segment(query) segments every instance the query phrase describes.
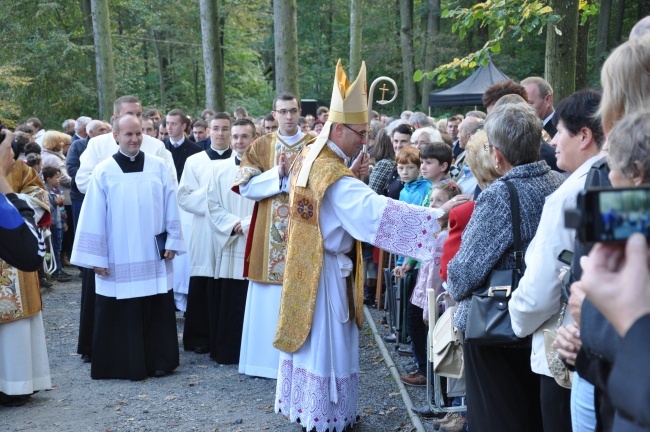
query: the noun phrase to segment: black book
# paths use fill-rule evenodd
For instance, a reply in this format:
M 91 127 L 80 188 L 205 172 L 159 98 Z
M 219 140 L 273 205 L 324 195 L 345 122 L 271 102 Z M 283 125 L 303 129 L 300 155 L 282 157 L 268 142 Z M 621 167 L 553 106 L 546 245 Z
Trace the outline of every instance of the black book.
M 161 260 L 164 259 L 165 247 L 166 242 L 167 238 L 167 232 L 163 232 L 155 236 L 155 241 L 157 250 Z

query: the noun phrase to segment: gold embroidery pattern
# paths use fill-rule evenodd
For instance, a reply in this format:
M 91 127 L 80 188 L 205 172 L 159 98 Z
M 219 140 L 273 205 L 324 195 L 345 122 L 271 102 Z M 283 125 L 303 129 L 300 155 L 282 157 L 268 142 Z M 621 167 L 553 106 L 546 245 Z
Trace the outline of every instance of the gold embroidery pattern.
M 10 322 L 24 317 L 24 313 L 21 298 L 20 282 L 18 276 L 18 270 L 4 261 L 0 260 L 0 322 Z
M 261 170 L 251 167 L 241 167 L 238 171 L 235 178 L 233 185 L 236 186 L 246 183 L 253 177 L 261 174 Z
M 285 193 L 281 193 L 272 198 L 270 209 L 270 234 L 268 238 L 268 282 L 282 283 L 285 269 L 286 247 L 285 243 L 290 213 L 289 208 L 289 195 Z M 274 159 L 276 161 L 281 151 L 286 155 L 290 164 L 294 162 L 295 159 L 300 153 L 304 144 L 298 144 L 291 147 L 282 145 L 280 141 L 276 141 Z
M 296 175 L 292 176 L 290 200 L 291 214 L 287 250 L 287 266 L 285 270 L 278 326 L 274 342 L 275 347 L 286 352 L 294 352 L 302 346 L 310 332 L 314 313 L 318 285 L 324 257 L 323 239 L 319 224 L 319 212 L 323 197 L 328 187 L 341 177 L 353 175 L 333 151 L 325 146 L 312 166 L 308 182 L 305 188 L 295 186 Z M 348 295 L 349 304 L 357 311 L 349 316 L 356 318 L 357 325 L 361 326 L 362 320 L 361 312 L 363 297 L 363 276 L 360 245 L 356 244 L 356 265 L 354 288 Z M 302 162 L 300 158 L 293 168 L 294 172 L 299 172 Z M 301 158 L 310 150 L 306 148 L 301 155 Z

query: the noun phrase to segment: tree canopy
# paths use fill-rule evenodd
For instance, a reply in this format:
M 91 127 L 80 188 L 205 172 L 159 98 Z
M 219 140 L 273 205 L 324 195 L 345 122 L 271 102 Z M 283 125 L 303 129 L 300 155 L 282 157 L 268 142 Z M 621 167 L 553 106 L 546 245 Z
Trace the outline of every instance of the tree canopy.
M 416 96 L 405 102 L 401 94 L 396 103 L 386 106 L 387 114 L 399 113 L 403 108 L 428 110 L 419 105 L 430 89 L 436 91 L 455 84 L 489 55 L 504 73 L 517 80 L 533 75 L 544 76 L 547 23 L 553 24 L 563 19 L 546 1 L 527 0 L 522 3 L 499 0 L 480 2 L 465 0 L 446 1 L 426 0 L 356 0 L 362 3 L 361 54 L 367 65 L 369 82 L 377 76 L 386 75 L 395 79 L 401 89 L 416 78 L 434 78 L 425 85 L 415 82 Z M 48 128 L 59 128 L 64 119 L 86 115 L 97 117 L 99 111 L 92 30 L 87 24 L 89 0 L 13 0 L 10 7 L 0 8 L 0 121 L 13 126 L 31 116 L 39 117 Z M 100 0 L 108 2 L 117 95 L 134 94 L 141 99 L 145 108 L 154 107 L 163 110 L 181 108 L 196 116 L 206 107 L 205 85 L 199 0 L 171 5 L 160 0 Z M 218 8 L 225 79 L 225 109 L 231 111 L 241 104 L 254 116 L 269 112 L 275 89 L 275 57 L 273 2 L 256 0 L 218 0 Z M 297 14 L 299 92 L 302 98 L 318 100 L 328 105 L 336 62 L 340 57 L 349 68 L 351 2 L 340 0 L 325 2 L 296 0 Z M 650 6 L 642 0 L 614 0 L 601 3 L 609 11 L 606 22 L 599 22 L 601 0 L 582 0 L 578 55 L 585 54 L 584 85 L 596 86 L 602 57 L 621 42 L 638 19 L 650 13 Z M 415 76 L 404 72 L 401 38 L 405 23 L 400 14 L 400 3 L 412 10 L 412 41 Z M 436 115 L 453 112 L 450 106 L 431 113 Z

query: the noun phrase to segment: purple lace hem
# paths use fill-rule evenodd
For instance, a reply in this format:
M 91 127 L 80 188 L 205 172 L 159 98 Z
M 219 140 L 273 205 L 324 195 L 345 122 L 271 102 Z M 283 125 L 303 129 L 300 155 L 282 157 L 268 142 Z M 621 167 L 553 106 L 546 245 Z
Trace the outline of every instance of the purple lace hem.
M 357 373 L 353 373 L 348 376 L 335 378 L 338 397 L 338 403 L 330 402 L 330 377 L 322 377 L 310 372 L 303 368 L 293 368 L 293 360 L 283 360 L 280 365 L 276 393 L 275 411 L 288 416 L 293 423 L 300 419 L 300 424 L 310 432 L 313 428 L 318 432 L 332 431 L 335 427 L 338 432 L 355 422 L 358 397 L 358 388 L 359 378 Z

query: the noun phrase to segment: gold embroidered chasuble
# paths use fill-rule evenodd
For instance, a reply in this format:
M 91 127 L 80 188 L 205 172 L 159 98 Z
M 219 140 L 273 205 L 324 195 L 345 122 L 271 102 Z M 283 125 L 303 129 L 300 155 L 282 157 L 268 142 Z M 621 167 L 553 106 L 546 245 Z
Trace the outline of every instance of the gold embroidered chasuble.
M 285 193 L 280 193 L 256 203 L 251 222 L 251 232 L 248 236 L 245 255 L 245 271 L 244 276 L 253 281 L 274 284 L 282 284 L 285 267 L 285 257 L 286 253 L 285 238 L 289 214 L 289 195 Z M 238 192 L 238 186 L 246 183 L 255 176 L 275 167 L 280 153 L 284 153 L 291 164 L 308 141 L 313 138 L 309 135 L 305 135 L 302 140 L 292 146 L 288 146 L 280 140 L 275 132 L 260 137 L 248 147 L 242 158 L 239 170 L 234 180 L 233 191 Z
M 287 352 L 295 352 L 303 345 L 311 330 L 320 276 L 324 260 L 324 242 L 319 223 L 320 208 L 325 193 L 332 184 L 342 177 L 353 175 L 340 158 L 326 145 L 313 163 L 306 187 L 299 187 L 295 185 L 305 157 L 310 149 L 305 148 L 292 166 L 289 202 L 289 219 L 287 253 L 287 265 L 285 270 L 277 332 L 273 345 L 280 350 Z M 353 284 L 347 277 L 347 293 L 350 317 L 355 319 L 357 325 L 360 329 L 363 321 L 363 268 L 360 242 L 356 240 L 354 250 L 355 276 Z
M 38 272 L 24 272 L 19 270 L 0 259 L 0 324 L 6 323 L 34 316 L 42 309 L 42 301 L 40 291 Z M 49 202 L 42 182 L 35 171 L 19 160 L 14 163 L 13 171 L 8 175 L 8 181 L 15 193 L 23 193 L 28 195 L 43 208 L 49 211 Z

